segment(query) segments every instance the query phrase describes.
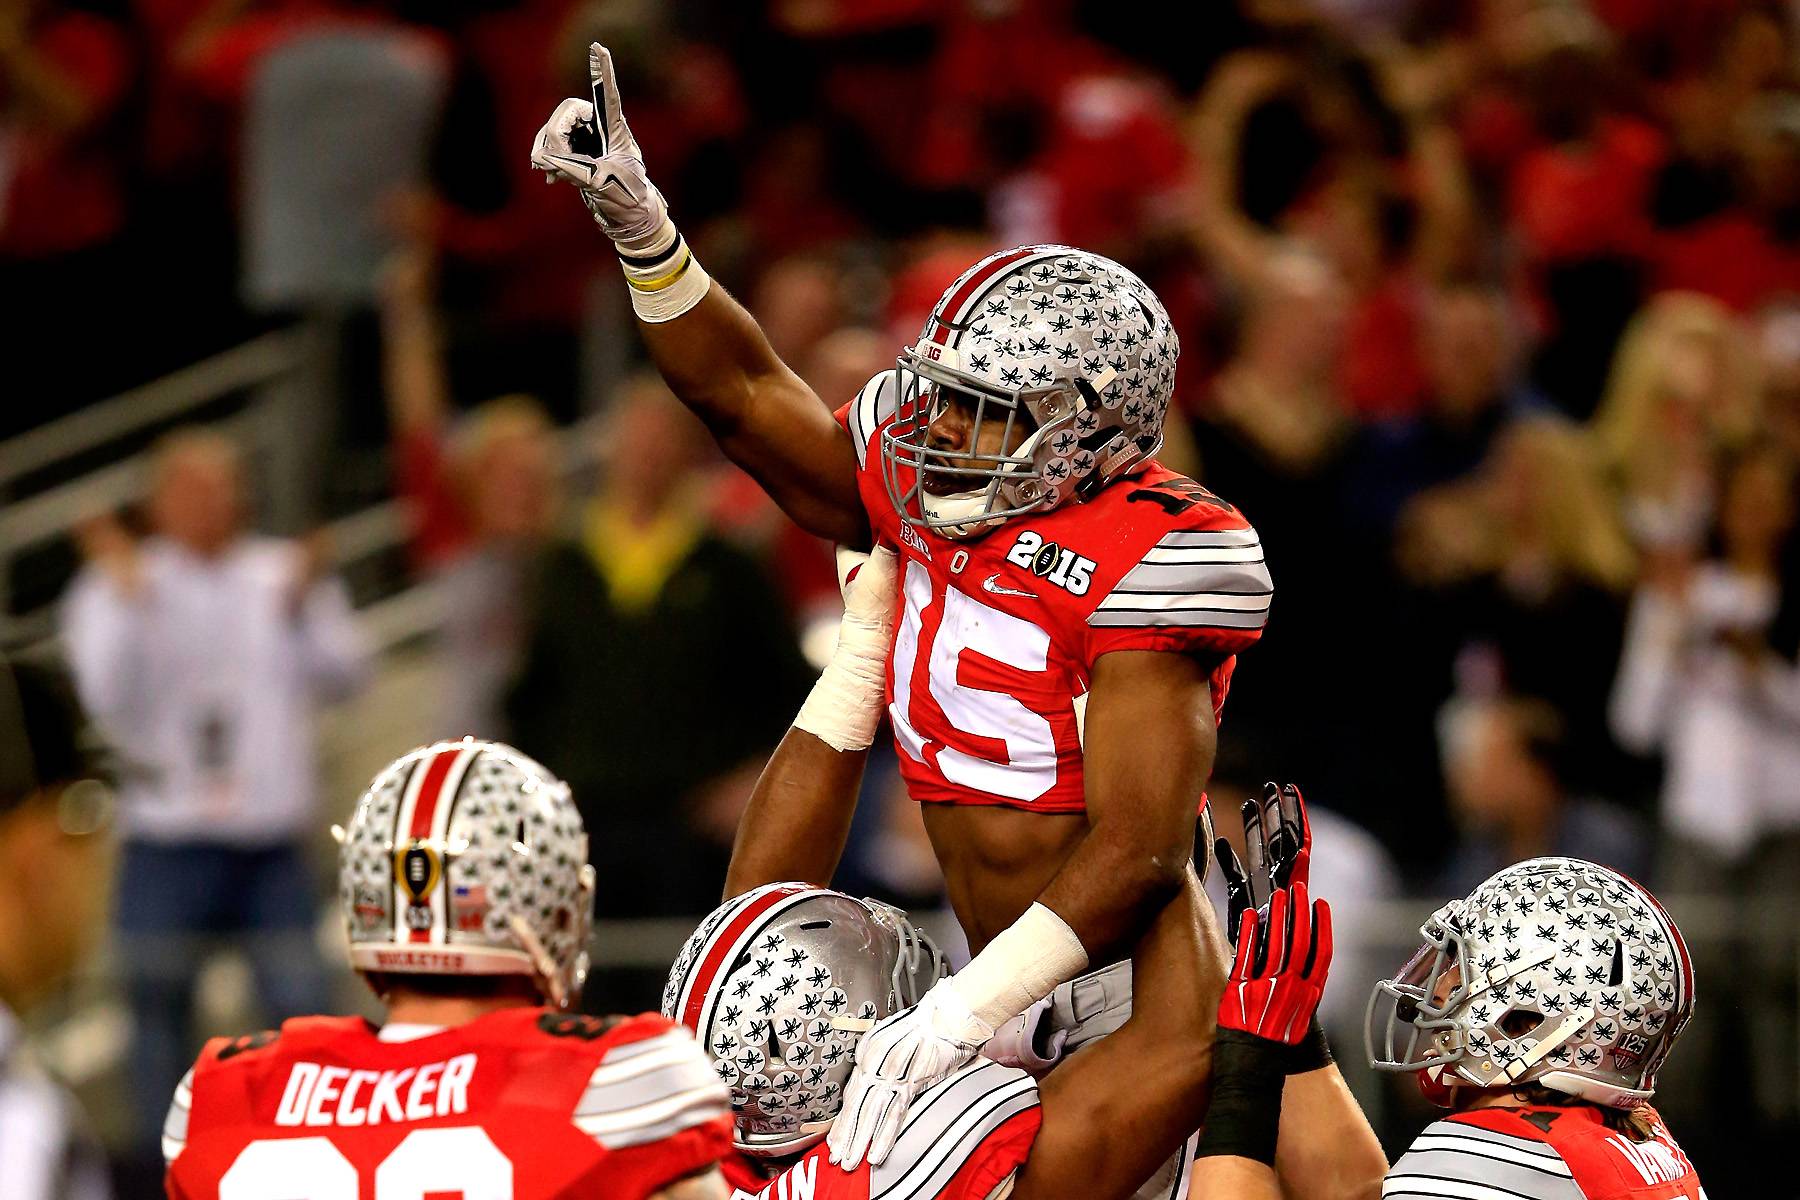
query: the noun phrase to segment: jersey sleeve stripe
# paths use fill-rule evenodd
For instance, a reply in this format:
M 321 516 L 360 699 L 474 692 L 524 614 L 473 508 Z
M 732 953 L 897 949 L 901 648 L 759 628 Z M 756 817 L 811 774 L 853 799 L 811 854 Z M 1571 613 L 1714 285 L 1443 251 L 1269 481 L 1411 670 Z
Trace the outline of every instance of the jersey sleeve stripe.
M 1250 630 L 1259 629 L 1266 623 L 1267 607 L 1250 613 L 1229 610 L 1207 609 L 1175 609 L 1165 610 L 1117 608 L 1096 610 L 1089 618 L 1087 624 L 1093 627 L 1207 627 Z
M 657 1140 L 728 1114 L 730 1109 L 728 1092 L 714 1080 L 711 1087 L 684 1092 L 626 1110 L 573 1118 L 573 1124 L 610 1151 Z
M 1424 1130 L 1421 1136 L 1430 1137 L 1455 1137 L 1492 1144 L 1509 1146 L 1524 1152 L 1560 1160 L 1560 1155 L 1551 1145 L 1539 1140 L 1460 1121 L 1442 1120 L 1433 1123 Z
M 1409 1168 L 1423 1173 L 1465 1175 L 1478 1173 L 1484 1175 L 1493 1171 L 1497 1164 L 1513 1170 L 1530 1171 L 1561 1178 L 1573 1178 L 1572 1173 L 1564 1162 L 1551 1163 L 1547 1160 L 1521 1161 L 1504 1153 L 1493 1153 L 1456 1146 L 1427 1146 L 1416 1141 L 1408 1153 L 1406 1164 Z
M 185 1147 L 188 1136 L 191 1112 L 193 1072 L 190 1068 L 178 1085 L 166 1117 L 162 1135 L 162 1147 L 165 1163 L 172 1163 Z
M 941 1132 L 928 1153 L 891 1184 L 876 1192 L 875 1176 L 871 1175 L 871 1200 L 929 1200 L 937 1195 L 968 1159 L 972 1150 L 991 1132 L 1013 1116 L 1039 1104 L 1035 1083 L 1028 1077 L 1019 1077 L 1001 1085 L 961 1115 L 948 1131 Z
M 1151 563 L 1145 562 L 1136 566 L 1121 579 L 1114 591 L 1169 593 L 1209 591 L 1231 594 L 1268 594 L 1272 589 L 1272 581 L 1265 565 L 1259 562 L 1233 564 Z
M 702 1063 L 684 1062 L 670 1065 L 638 1077 L 588 1087 L 577 1104 L 575 1117 L 597 1117 L 616 1112 L 626 1111 L 664 1097 L 694 1091 L 718 1084 L 719 1080 L 711 1068 Z
M 1257 531 L 1251 528 L 1234 530 L 1198 531 L 1175 530 L 1164 534 L 1157 543 L 1158 547 L 1173 549 L 1182 548 L 1253 547 L 1261 544 Z
M 684 1030 L 669 1032 L 622 1049 L 631 1049 L 636 1052 L 627 1056 L 610 1051 L 590 1076 L 589 1087 L 600 1086 L 631 1079 L 667 1066 L 690 1062 L 704 1067 L 705 1060 L 691 1034 Z
M 1580 1200 L 1582 1192 L 1572 1179 L 1553 1178 L 1516 1168 L 1503 1167 L 1488 1164 L 1479 1178 L 1470 1178 L 1465 1175 L 1443 1175 L 1405 1170 L 1404 1159 L 1383 1183 L 1383 1199 L 1399 1196 L 1424 1196 L 1455 1200 Z
M 892 372 L 884 371 L 866 383 L 849 410 L 848 423 L 859 463 L 866 466 L 869 443 L 882 422 L 896 410 Z
M 1153 564 L 1216 565 L 1246 563 L 1262 563 L 1265 558 L 1261 544 L 1257 542 L 1237 547 L 1166 547 L 1159 544 L 1144 552 L 1142 563 Z
M 1409 1147 L 1413 1151 L 1437 1150 L 1491 1156 L 1562 1174 L 1570 1174 L 1570 1170 L 1559 1154 L 1552 1149 L 1541 1151 L 1531 1144 L 1517 1145 L 1470 1137 L 1461 1134 L 1439 1133 L 1429 1129 Z
M 1270 607 L 1272 591 L 1248 593 L 1194 592 L 1178 594 L 1116 590 L 1100 603 L 1098 610 L 1123 609 L 1138 611 L 1159 611 L 1175 609 L 1197 609 L 1246 612 L 1265 611 Z
M 1022 1071 L 983 1061 L 963 1069 L 923 1092 L 908 1110 L 903 1127 L 886 1161 L 897 1163 L 914 1163 L 926 1155 L 961 1114 L 980 1107 L 988 1097 L 1010 1083 L 1025 1077 Z

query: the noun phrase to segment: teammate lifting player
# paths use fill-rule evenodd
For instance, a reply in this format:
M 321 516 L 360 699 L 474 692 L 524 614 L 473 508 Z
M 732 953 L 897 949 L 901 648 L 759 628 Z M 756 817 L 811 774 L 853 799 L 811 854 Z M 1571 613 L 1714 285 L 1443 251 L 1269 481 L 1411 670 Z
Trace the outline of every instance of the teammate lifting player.
M 940 299 L 918 341 L 835 415 L 774 353 L 751 317 L 707 277 L 670 220 L 622 115 L 609 54 L 597 45 L 590 54 L 594 101 L 565 100 L 539 135 L 532 157 L 539 169 L 571 181 L 619 252 L 644 337 L 671 390 L 703 418 L 726 450 L 805 528 L 844 544 L 897 546 L 904 557 L 901 624 L 893 649 L 888 698 L 903 774 L 918 801 L 975 960 L 867 1038 L 831 1148 L 845 1166 L 886 1156 L 912 1098 L 966 1062 L 999 1025 L 1073 981 L 1054 1011 L 1069 1050 L 1120 1025 L 1129 1009 L 1129 951 L 1160 910 L 1180 894 L 1192 855 L 1196 807 L 1211 769 L 1217 724 L 1237 653 L 1259 638 L 1272 592 L 1257 534 L 1231 505 L 1156 462 L 1180 347 L 1163 306 L 1141 280 L 1114 262 L 1068 246 L 1022 246 L 976 263 Z M 744 851 L 727 891 L 741 890 L 763 848 L 812 836 L 816 861 L 799 877 L 824 881 L 842 846 L 849 805 L 825 812 L 769 802 L 740 828 Z M 882 706 L 825 701 L 796 723 L 840 754 L 871 737 Z
M 731 1146 L 730 1098 L 688 1032 L 657 1016 L 595 1018 L 567 1013 L 585 979 L 594 883 L 582 821 L 563 782 L 507 745 L 466 739 L 416 749 L 382 771 L 361 798 L 341 842 L 340 890 L 354 966 L 382 999 L 386 1018 L 378 1028 L 358 1017 L 290 1019 L 279 1031 L 209 1042 L 177 1092 L 164 1133 L 171 1200 L 354 1200 L 456 1195 L 471 1200 L 643 1200 L 720 1200 L 727 1190 L 715 1166 Z

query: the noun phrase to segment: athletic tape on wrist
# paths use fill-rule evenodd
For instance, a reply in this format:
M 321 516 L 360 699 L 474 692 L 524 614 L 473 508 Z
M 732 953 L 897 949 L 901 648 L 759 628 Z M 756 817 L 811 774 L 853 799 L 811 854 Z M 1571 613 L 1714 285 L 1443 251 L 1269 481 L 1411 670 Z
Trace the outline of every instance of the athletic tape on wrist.
M 1286 1074 L 1291 1075 L 1303 1074 L 1329 1066 L 1335 1062 L 1324 1031 L 1316 1016 L 1310 1022 L 1307 1033 L 1301 1042 L 1286 1049 Z
M 1219 1029 L 1213 1048 L 1213 1090 L 1196 1157 L 1233 1156 L 1273 1165 L 1279 1133 L 1280 1110 L 1286 1075 L 1284 1068 L 1285 1045 L 1233 1029 Z
M 950 979 L 976 1018 L 996 1028 L 1087 968 L 1088 954 L 1076 934 L 1057 913 L 1040 903 L 1034 903 L 1010 926 L 998 934 L 970 963 Z
M 710 288 L 711 280 L 671 222 L 666 221 L 644 254 L 620 255 L 621 267 L 630 288 L 633 308 L 639 317 L 649 323 L 667 322 L 683 314 L 699 302 Z

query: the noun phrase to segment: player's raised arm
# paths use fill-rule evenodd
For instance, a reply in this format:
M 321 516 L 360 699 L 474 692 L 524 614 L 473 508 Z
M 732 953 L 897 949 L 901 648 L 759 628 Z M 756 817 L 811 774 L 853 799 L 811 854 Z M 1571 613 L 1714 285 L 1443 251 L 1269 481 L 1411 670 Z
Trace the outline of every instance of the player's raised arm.
M 858 497 L 851 439 L 827 405 L 777 356 L 753 318 L 705 273 L 671 220 L 664 199 L 648 177 L 641 152 L 623 116 L 610 52 L 596 42 L 590 48 L 591 100 L 565 99 L 538 134 L 532 153 L 532 166 L 574 184 L 600 227 L 616 246 L 645 342 L 670 389 L 707 424 L 728 456 L 755 478 L 796 522 L 818 535 L 857 546 L 868 544 L 867 520 Z
M 880 722 L 895 611 L 897 560 L 893 549 L 879 545 L 868 555 L 839 548 L 837 560 L 846 609 L 831 659 L 759 779 L 738 829 L 724 891 L 728 899 L 770 882 L 801 881 L 829 887 L 847 838 L 867 755 Z

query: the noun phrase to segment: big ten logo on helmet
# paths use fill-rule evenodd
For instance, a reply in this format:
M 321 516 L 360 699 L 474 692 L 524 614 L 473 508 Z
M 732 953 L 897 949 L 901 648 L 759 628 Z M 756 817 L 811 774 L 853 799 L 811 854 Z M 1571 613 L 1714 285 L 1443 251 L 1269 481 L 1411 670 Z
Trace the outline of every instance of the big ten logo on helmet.
M 1007 562 L 1022 567 L 1077 596 L 1086 595 L 1091 585 L 1092 573 L 1097 567 L 1096 562 L 1054 542 L 1047 542 L 1035 531 L 1024 529 L 1006 555 Z

